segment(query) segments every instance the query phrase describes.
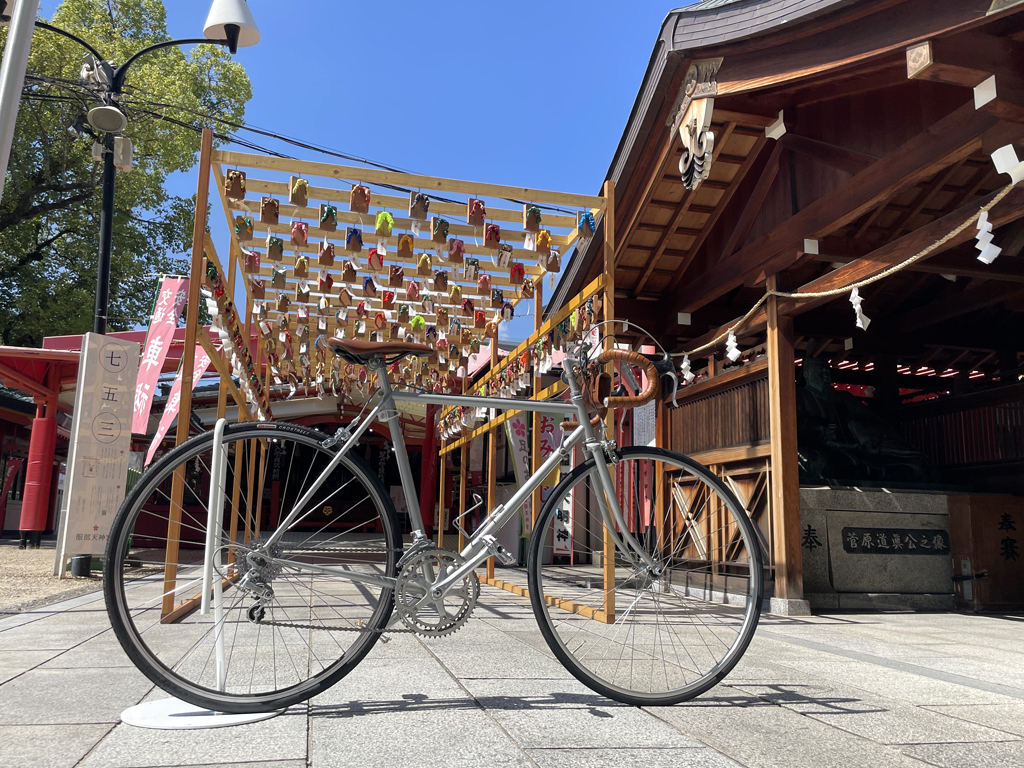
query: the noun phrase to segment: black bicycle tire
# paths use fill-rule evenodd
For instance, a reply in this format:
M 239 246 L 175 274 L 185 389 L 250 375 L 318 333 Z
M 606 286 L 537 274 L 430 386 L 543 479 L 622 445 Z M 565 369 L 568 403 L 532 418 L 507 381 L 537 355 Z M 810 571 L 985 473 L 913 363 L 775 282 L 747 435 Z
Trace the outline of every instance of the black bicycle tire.
M 543 587 L 540 581 L 542 535 L 552 516 L 573 486 L 596 467 L 593 457 L 576 468 L 556 486 L 542 509 L 531 538 L 528 566 L 528 582 L 531 605 L 540 630 L 553 654 L 579 682 L 610 699 L 634 706 L 669 706 L 693 699 L 717 685 L 737 664 L 749 646 L 757 627 L 763 595 L 763 558 L 752 523 L 733 493 L 720 479 L 704 466 L 682 454 L 659 448 L 627 447 L 615 450 L 621 461 L 637 455 L 652 458 L 668 458 L 685 466 L 714 489 L 726 503 L 734 520 L 742 529 L 745 541 L 752 542 L 757 546 L 747 548 L 747 554 L 753 561 L 750 568 L 754 587 L 745 617 L 743 630 L 724 664 L 718 665 L 715 675 L 707 675 L 670 694 L 640 693 L 609 685 L 589 673 L 564 646 L 549 618 L 543 598 Z
M 114 633 L 123 649 L 135 665 L 149 680 L 168 693 L 188 703 L 214 711 L 243 714 L 278 710 L 306 700 L 326 690 L 352 671 L 375 645 L 393 612 L 394 590 L 385 590 L 372 618 L 367 623 L 367 633 L 333 665 L 310 678 L 286 689 L 263 695 L 227 695 L 183 681 L 154 656 L 142 641 L 137 641 L 137 632 L 128 612 L 122 576 L 122 561 L 127 550 L 125 538 L 135 520 L 131 510 L 148 496 L 180 462 L 181 457 L 204 450 L 199 446 L 213 443 L 213 431 L 196 436 L 173 449 L 158 461 L 139 479 L 115 516 L 107 543 L 104 565 L 104 593 L 107 610 Z M 378 477 L 362 458 L 352 452 L 341 459 L 347 468 L 359 474 L 369 490 L 378 495 L 388 552 L 387 576 L 396 576 L 398 559 L 402 549 L 402 538 L 396 509 Z M 322 443 L 326 436 L 312 428 L 287 423 L 263 422 L 231 425 L 225 429 L 224 440 L 272 439 L 275 431 L 293 436 L 297 435 Z

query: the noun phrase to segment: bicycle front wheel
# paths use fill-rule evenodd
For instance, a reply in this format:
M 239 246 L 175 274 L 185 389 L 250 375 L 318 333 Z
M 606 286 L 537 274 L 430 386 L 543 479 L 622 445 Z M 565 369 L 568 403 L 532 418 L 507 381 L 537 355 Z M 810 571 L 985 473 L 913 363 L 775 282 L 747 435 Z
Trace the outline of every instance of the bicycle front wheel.
M 732 492 L 709 470 L 685 456 L 662 449 L 633 447 L 616 450 L 618 462 L 612 466 L 619 503 L 630 535 L 655 564 L 653 569 L 632 552 L 621 551 L 607 534 L 598 501 L 604 499 L 598 472 L 609 471 L 590 458 L 557 485 L 540 515 L 532 537 L 529 566 L 529 591 L 534 612 L 550 649 L 579 681 L 609 698 L 636 706 L 675 704 L 694 697 L 716 685 L 738 662 L 754 634 L 763 597 L 763 558 L 756 530 Z
M 380 481 L 359 456 L 345 455 L 289 523 L 289 514 L 326 471 L 338 448 L 323 446 L 325 436 L 312 429 L 289 424 L 245 423 L 226 428 L 222 444 L 228 449 L 225 490 L 209 509 L 214 434 L 207 432 L 174 449 L 143 474 L 123 504 L 112 527 L 105 558 L 105 597 L 113 629 L 126 653 L 149 679 L 172 695 L 198 706 L 225 712 L 259 712 L 290 706 L 327 688 L 354 668 L 377 640 L 393 611 L 392 586 L 349 578 L 341 570 L 376 577 L 395 577 L 402 544 L 395 508 Z M 220 606 L 203 615 L 200 606 L 209 521 L 219 520 L 211 593 L 214 604 L 220 587 Z M 174 491 L 176 473 L 181 484 L 180 496 Z

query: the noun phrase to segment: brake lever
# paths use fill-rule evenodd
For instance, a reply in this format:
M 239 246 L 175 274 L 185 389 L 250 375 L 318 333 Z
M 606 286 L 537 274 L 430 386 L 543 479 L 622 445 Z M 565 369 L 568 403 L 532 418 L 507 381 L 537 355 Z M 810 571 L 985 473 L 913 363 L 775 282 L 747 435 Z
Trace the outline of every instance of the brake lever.
M 675 369 L 674 363 L 669 355 L 666 352 L 660 360 L 654 363 L 655 367 L 659 374 L 659 379 L 668 376 L 672 381 L 672 396 L 671 398 L 673 407 L 678 407 L 677 396 L 679 381 Z

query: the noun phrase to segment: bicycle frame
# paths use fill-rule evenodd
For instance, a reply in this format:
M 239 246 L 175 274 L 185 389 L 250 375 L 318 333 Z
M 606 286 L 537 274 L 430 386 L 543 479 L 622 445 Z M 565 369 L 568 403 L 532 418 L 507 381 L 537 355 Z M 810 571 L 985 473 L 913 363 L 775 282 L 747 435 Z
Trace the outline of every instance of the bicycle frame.
M 605 525 L 621 552 L 627 555 L 631 552 L 649 568 L 658 567 L 629 532 L 616 497 L 603 435 L 597 435 L 591 425 L 580 386 L 572 374 L 563 375 L 570 392 L 570 401 L 538 401 L 476 396 L 393 391 L 382 359 L 367 362 L 367 369 L 377 373 L 379 401 L 353 430 L 340 433 L 346 439 L 334 457 L 265 543 L 268 550 L 302 515 L 307 504 L 348 452 L 356 445 L 375 419 L 380 418 L 389 426 L 402 485 L 413 530 L 413 548 L 429 546 L 424 527 L 396 403 L 402 401 L 440 405 L 549 413 L 559 415 L 574 414 L 579 425 L 519 488 L 507 502 L 492 509 L 460 553 L 464 563 L 433 584 L 432 594 L 439 598 L 493 554 L 493 535 L 515 516 L 516 512 L 569 452 L 582 441 L 584 451 L 594 458 L 604 498 L 598 497 L 598 505 Z M 331 568 L 274 557 L 274 562 L 296 569 L 329 574 L 379 586 L 394 587 L 395 578 L 362 573 L 343 568 Z M 566 368 L 571 369 L 577 361 L 566 358 Z

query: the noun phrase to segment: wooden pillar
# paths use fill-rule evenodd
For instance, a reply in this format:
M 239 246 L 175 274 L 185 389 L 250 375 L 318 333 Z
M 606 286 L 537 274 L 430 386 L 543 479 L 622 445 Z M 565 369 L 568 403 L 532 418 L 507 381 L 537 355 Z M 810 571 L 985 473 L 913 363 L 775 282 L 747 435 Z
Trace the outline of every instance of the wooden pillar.
M 656 532 L 656 538 L 655 553 L 661 552 L 663 548 L 670 539 L 666 534 L 666 516 L 668 492 L 667 484 L 669 480 L 664 471 L 664 465 L 660 461 L 655 465 L 653 511 L 653 520 Z M 666 438 L 669 413 L 660 394 L 656 399 L 655 445 L 659 448 L 668 448 L 668 442 Z
M 466 511 L 467 499 L 468 495 L 466 490 L 467 476 L 467 466 L 469 458 L 469 442 L 465 442 L 460 449 L 460 474 L 459 497 L 459 516 L 463 515 Z M 468 369 L 462 378 L 461 387 L 461 391 L 464 396 L 468 392 Z M 458 551 L 461 553 L 465 546 L 465 536 L 459 531 L 458 538 Z M 460 525 L 465 528 L 465 520 L 461 520 Z
M 213 138 L 213 133 L 209 128 L 202 131 L 196 205 L 193 229 L 193 240 L 182 368 L 182 383 L 180 397 L 180 407 L 176 431 L 176 445 L 182 444 L 188 437 L 191 409 L 196 339 L 199 319 L 200 286 L 202 279 L 202 270 L 209 192 Z M 174 609 L 174 590 L 176 585 L 178 545 L 185 479 L 183 466 L 173 474 L 169 511 L 164 577 L 164 594 L 161 607 L 161 616 L 166 617 Z
M 540 452 L 541 424 L 542 418 L 540 413 L 534 412 L 532 416 L 531 463 L 532 472 L 536 473 L 543 461 Z M 527 529 L 526 534 L 531 535 L 540 513 L 541 503 L 541 494 L 539 486 L 531 495 L 531 512 L 530 519 L 526 521 Z M 539 331 L 542 323 L 543 305 L 543 287 L 542 282 L 536 288 L 534 299 L 534 332 Z M 541 377 L 535 366 L 533 380 L 533 397 L 537 397 L 542 390 Z
M 447 500 L 447 487 L 449 479 L 449 474 L 447 470 L 447 454 L 441 453 L 438 459 L 439 469 L 438 468 L 439 482 L 438 510 L 437 523 L 437 546 L 442 549 L 444 545 L 445 522 L 445 507 Z M 442 440 L 441 445 L 442 452 L 446 446 L 447 440 Z
M 767 340 L 768 352 L 770 429 L 772 470 L 771 474 L 775 572 L 775 597 L 782 600 L 803 600 L 802 554 L 800 540 L 801 527 L 798 470 L 793 321 L 791 317 L 779 315 L 777 297 L 769 296 L 767 304 Z M 768 277 L 768 290 L 777 290 L 777 276 Z
M 497 431 L 500 427 L 490 429 L 487 435 L 488 442 L 487 473 L 487 509 L 488 515 L 497 505 L 496 475 L 497 469 Z M 498 340 L 492 337 L 490 345 L 490 370 L 493 376 L 498 364 Z M 487 559 L 486 575 L 488 579 L 494 579 L 494 556 Z
M 233 543 L 237 541 L 239 514 L 238 516 L 237 494 L 239 471 L 239 458 L 238 444 L 236 444 L 236 454 L 234 466 L 232 500 L 229 525 L 229 540 Z M 228 380 L 221 374 L 219 378 L 219 383 L 217 407 L 217 420 L 226 417 L 228 389 Z M 229 262 L 227 273 L 224 277 L 228 287 L 227 291 L 229 296 L 234 296 L 235 276 L 237 264 L 235 250 L 229 247 Z M 235 550 L 233 546 L 228 551 L 227 561 L 230 564 L 235 562 Z M 242 409 L 239 407 L 239 423 L 243 418 Z M 213 358 L 213 350 L 208 350 L 209 355 Z
M 427 405 L 425 424 L 426 432 L 421 452 L 421 480 L 419 496 L 421 517 L 425 528 L 425 535 L 430 536 L 432 532 L 431 527 L 434 523 L 435 490 L 437 481 L 438 453 L 438 446 L 436 420 L 439 406 L 433 405 Z
M 466 489 L 467 479 L 467 466 L 469 458 L 469 442 L 462 444 L 460 451 L 460 474 L 459 497 L 459 516 L 463 515 L 466 511 L 467 499 L 467 493 Z M 458 535 L 458 551 L 461 552 L 465 546 L 465 535 L 460 531 Z M 460 524 L 464 529 L 466 520 L 462 520 Z
M 614 199 L 615 190 L 613 181 L 609 179 L 605 183 L 603 192 L 606 203 L 604 218 L 604 270 L 606 282 L 604 306 L 605 320 L 613 321 L 615 317 L 614 299 L 615 297 L 614 242 L 614 218 L 615 214 Z M 615 545 L 610 531 L 604 528 L 603 537 L 603 578 L 605 594 L 603 610 L 605 623 L 615 623 Z M 613 410 L 609 409 L 606 419 L 606 435 L 614 436 L 615 418 Z M 612 349 L 614 345 L 611 336 L 606 336 L 604 349 Z M 613 323 L 604 329 L 606 334 L 613 334 L 615 329 Z M 615 488 L 615 472 L 613 467 L 610 480 Z M 608 365 L 609 373 L 613 372 L 612 365 Z

